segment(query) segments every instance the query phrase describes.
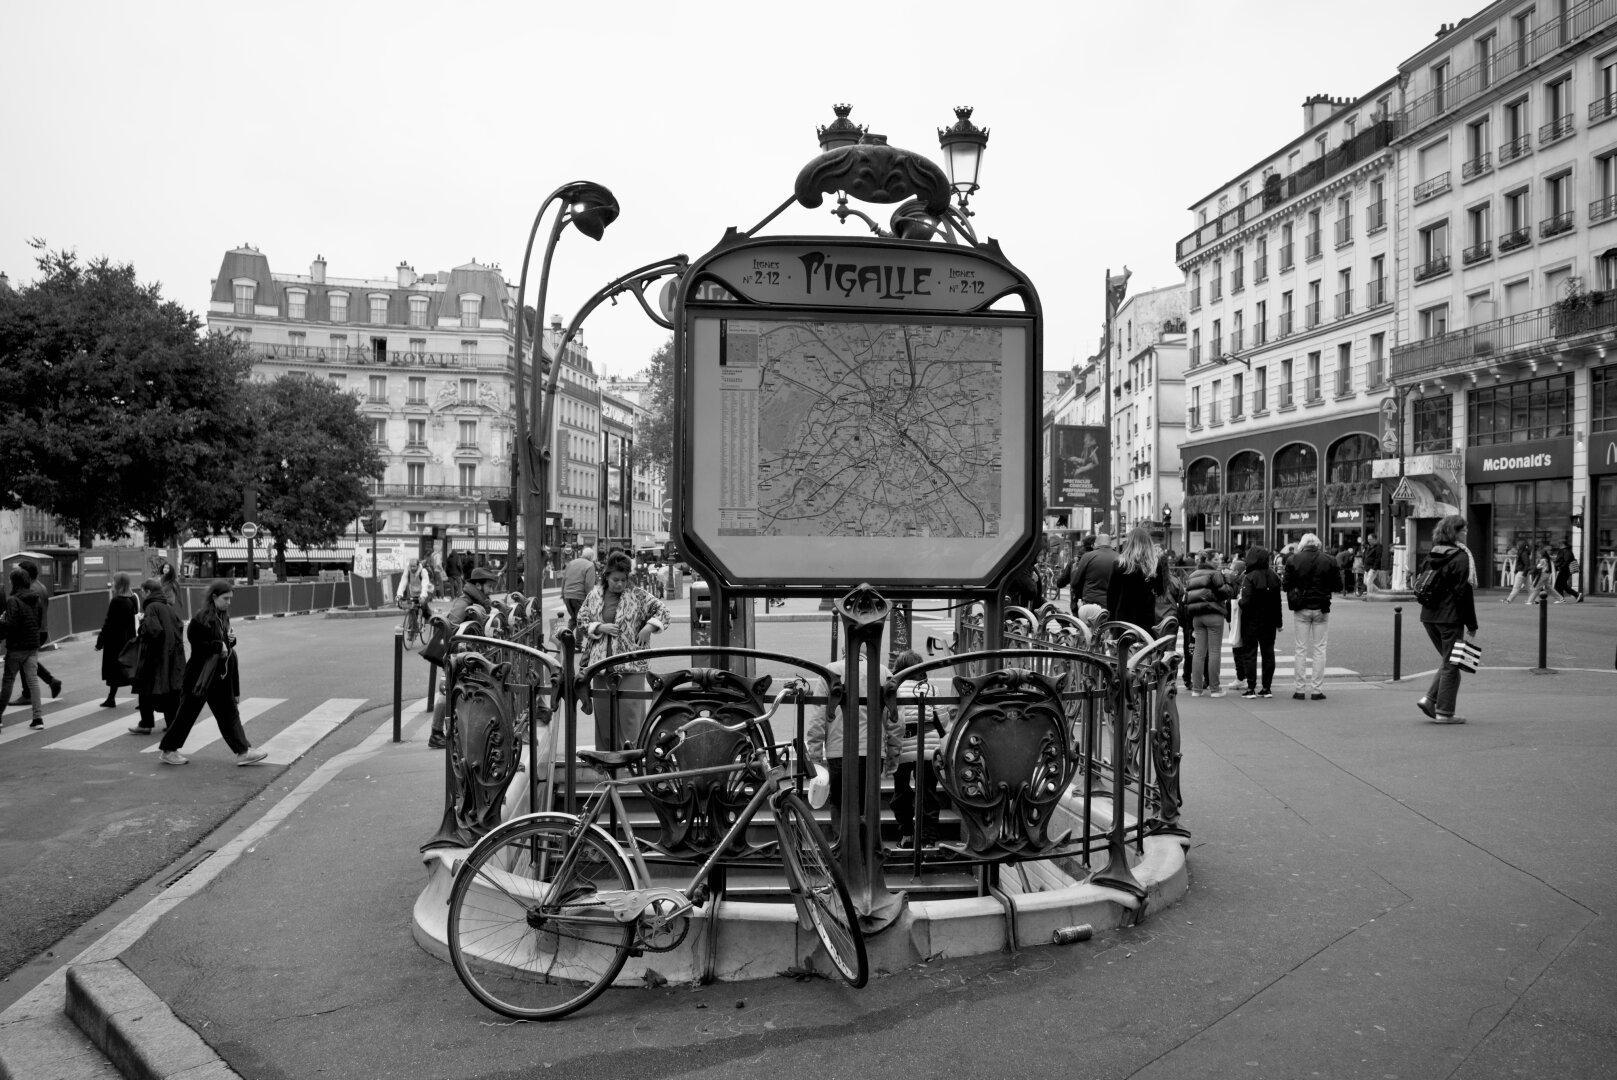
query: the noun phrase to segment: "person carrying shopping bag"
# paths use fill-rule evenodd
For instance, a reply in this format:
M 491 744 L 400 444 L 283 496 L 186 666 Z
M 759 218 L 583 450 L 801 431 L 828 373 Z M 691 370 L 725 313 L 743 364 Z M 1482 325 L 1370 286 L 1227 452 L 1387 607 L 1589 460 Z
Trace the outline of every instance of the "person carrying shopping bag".
M 234 631 L 230 628 L 229 609 L 233 592 L 232 582 L 222 579 L 209 586 L 201 612 L 190 621 L 185 634 L 192 652 L 184 673 L 183 697 L 178 713 L 160 741 L 160 760 L 167 765 L 186 765 L 189 760 L 179 754 L 205 703 L 212 711 L 225 741 L 240 767 L 264 761 L 268 752 L 252 747 L 245 735 L 237 706 L 240 683 Z
M 1440 664 L 1427 691 L 1417 702 L 1417 707 L 1436 724 L 1462 724 L 1467 722 L 1455 712 L 1461 680 L 1461 668 L 1454 663 L 1455 644 L 1462 640 L 1473 643 L 1479 627 L 1473 598 L 1477 582 L 1475 563 L 1465 545 L 1467 529 L 1463 515 L 1450 515 L 1440 520 L 1433 533 L 1433 546 L 1422 565 L 1416 580 L 1418 587 L 1429 581 L 1426 588 L 1417 588 L 1417 597 L 1421 605 L 1421 621 L 1440 657 Z

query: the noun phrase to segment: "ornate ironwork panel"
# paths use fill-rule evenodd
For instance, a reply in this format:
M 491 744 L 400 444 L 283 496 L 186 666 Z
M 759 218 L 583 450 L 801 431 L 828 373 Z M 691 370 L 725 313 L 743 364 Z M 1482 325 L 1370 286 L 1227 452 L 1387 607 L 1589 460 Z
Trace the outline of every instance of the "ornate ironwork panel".
M 1053 811 L 1072 777 L 1075 762 L 1058 680 L 1023 668 L 1006 668 L 973 678 L 957 677 L 953 682 L 960 699 L 958 719 L 934 757 L 940 783 L 961 814 L 967 850 L 974 855 L 1022 855 L 1039 853 L 1067 838 L 1052 840 L 1046 832 Z
M 506 791 L 519 768 L 521 748 L 514 723 L 508 665 L 497 665 L 477 653 L 461 653 L 452 658 L 455 665 L 450 710 L 448 761 L 449 784 L 443 821 L 437 834 L 422 849 L 447 846 L 469 846 L 499 824 Z
M 765 695 L 772 677 L 750 679 L 725 669 L 697 668 L 647 676 L 653 696 L 637 745 L 648 751 L 639 768 L 648 774 L 722 766 L 748 760 L 756 748 L 748 732 L 732 732 L 724 729 L 763 714 L 766 708 Z M 642 788 L 661 824 L 660 847 L 669 852 L 703 857 L 711 853 L 756 791 L 758 780 L 744 772 L 650 782 Z M 670 758 L 654 753 L 664 735 L 691 724 L 676 753 Z M 742 855 L 752 850 L 742 835 L 725 854 Z

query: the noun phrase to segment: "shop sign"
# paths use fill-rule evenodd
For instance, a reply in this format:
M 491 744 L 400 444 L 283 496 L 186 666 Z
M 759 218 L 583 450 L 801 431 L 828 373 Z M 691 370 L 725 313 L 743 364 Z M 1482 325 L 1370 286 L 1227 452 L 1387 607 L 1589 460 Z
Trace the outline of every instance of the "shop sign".
M 1279 525 L 1295 527 L 1300 526 L 1312 526 L 1314 522 L 1314 516 L 1312 510 L 1289 510 L 1287 511 L 1277 511 L 1276 516 L 1276 521 Z
M 1572 475 L 1573 438 L 1560 438 L 1522 443 L 1499 444 L 1468 448 L 1465 459 L 1466 481 L 1471 484 L 1568 476 Z
M 1607 433 L 1592 436 L 1589 443 L 1589 472 L 1593 475 L 1604 475 L 1617 474 L 1617 433 Z
M 1262 523 L 1262 515 L 1258 512 L 1241 512 L 1236 515 L 1235 522 L 1236 526 L 1243 527 L 1251 526 L 1254 527 L 1261 527 Z
M 1362 508 L 1344 508 L 1331 510 L 1331 520 L 1333 524 L 1358 524 L 1362 522 Z

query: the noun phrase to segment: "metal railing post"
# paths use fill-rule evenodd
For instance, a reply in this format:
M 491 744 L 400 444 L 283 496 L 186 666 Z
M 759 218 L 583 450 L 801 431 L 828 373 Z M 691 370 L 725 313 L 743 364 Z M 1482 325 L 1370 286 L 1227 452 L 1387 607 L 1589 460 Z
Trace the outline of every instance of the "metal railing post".
M 402 629 L 395 631 L 393 657 L 393 742 L 397 743 L 402 741 L 402 695 L 404 640 L 404 633 Z
M 1548 588 L 1541 586 L 1538 591 L 1537 602 L 1540 609 L 1538 624 L 1538 655 L 1537 666 L 1531 670 L 1535 674 L 1550 674 L 1556 671 L 1547 665 L 1548 608 L 1550 603 L 1548 596 Z
M 1398 682 L 1401 678 L 1402 611 L 1402 605 L 1395 605 L 1394 610 L 1393 639 L 1393 655 L 1392 682 Z

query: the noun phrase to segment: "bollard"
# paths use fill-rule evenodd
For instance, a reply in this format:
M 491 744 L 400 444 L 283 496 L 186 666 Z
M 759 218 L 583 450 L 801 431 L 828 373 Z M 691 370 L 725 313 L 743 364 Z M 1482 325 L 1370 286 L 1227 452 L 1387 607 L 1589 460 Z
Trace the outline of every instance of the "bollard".
M 1393 658 L 1392 681 L 1396 682 L 1401 680 L 1401 650 L 1402 628 L 1402 605 L 1395 605 L 1394 610 L 1393 645 Z
M 404 644 L 404 631 L 400 629 L 395 632 L 393 656 L 393 742 L 397 743 L 402 741 L 402 691 Z
M 1550 603 L 1547 589 L 1539 589 L 1537 600 L 1539 608 L 1538 661 L 1536 668 L 1531 669 L 1534 674 L 1548 674 L 1555 673 L 1554 669 L 1549 668 L 1547 664 L 1547 646 L 1548 608 Z
M 435 701 L 438 679 L 440 669 L 433 665 L 428 665 L 429 677 L 427 692 L 426 711 L 432 713 L 435 707 Z

